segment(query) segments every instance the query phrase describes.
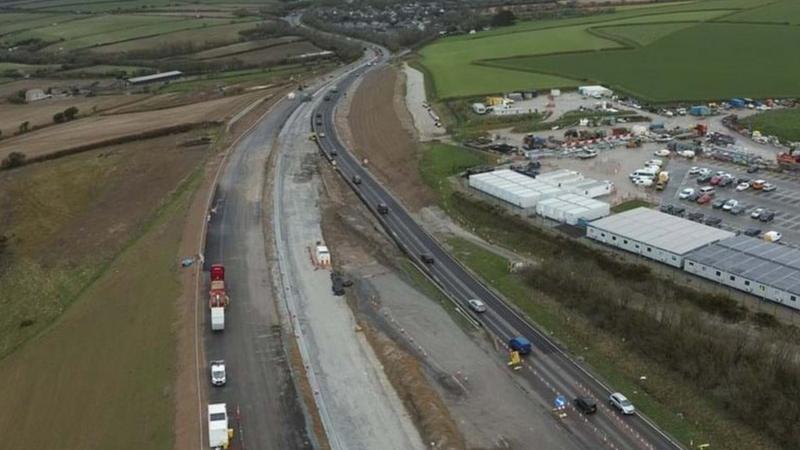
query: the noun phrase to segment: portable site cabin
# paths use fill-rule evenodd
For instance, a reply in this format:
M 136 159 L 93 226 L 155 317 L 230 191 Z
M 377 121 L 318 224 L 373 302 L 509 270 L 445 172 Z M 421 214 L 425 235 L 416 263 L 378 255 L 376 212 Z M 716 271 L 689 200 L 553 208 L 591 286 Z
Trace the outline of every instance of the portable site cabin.
M 543 200 L 538 203 L 536 207 L 536 212 L 543 217 L 572 225 L 576 225 L 582 220 L 589 221 L 601 218 L 610 214 L 610 204 L 575 194 L 566 193 L 552 198 Z
M 584 196 L 590 198 L 594 198 L 611 194 L 614 188 L 613 183 L 607 180 L 601 181 L 590 179 L 584 179 L 568 183 L 562 183 L 561 188 L 571 193 Z
M 578 91 L 581 95 L 589 97 L 609 97 L 613 95 L 613 91 L 605 87 L 598 85 L 593 85 L 589 86 L 579 86 Z
M 709 107 L 704 105 L 695 105 L 690 108 L 689 114 L 693 116 L 704 117 L 702 116 L 707 116 L 711 114 L 711 111 Z
M 536 179 L 541 182 L 557 187 L 561 187 L 563 183 L 568 183 L 584 179 L 582 174 L 578 172 L 566 169 L 560 169 L 555 171 L 542 173 L 539 174 Z
M 559 194 L 564 191 L 529 177 L 510 170 L 505 169 L 492 172 L 487 172 L 469 176 L 469 183 L 470 187 L 523 209 L 533 208 L 539 201 Z

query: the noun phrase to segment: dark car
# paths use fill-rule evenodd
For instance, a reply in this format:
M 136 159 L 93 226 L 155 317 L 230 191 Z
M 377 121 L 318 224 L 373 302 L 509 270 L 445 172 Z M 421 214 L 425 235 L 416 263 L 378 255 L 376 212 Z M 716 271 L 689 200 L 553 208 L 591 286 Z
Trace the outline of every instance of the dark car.
M 670 204 L 665 204 L 660 206 L 659 210 L 662 212 L 670 214 L 672 213 L 674 206 Z
M 733 181 L 733 178 L 729 176 L 723 176 L 719 182 L 719 186 L 724 187 L 731 185 Z
M 723 220 L 717 217 L 707 217 L 704 222 L 706 225 L 713 226 L 719 226 L 721 223 L 722 221 Z
M 323 97 L 324 101 L 328 101 L 332 98 L 328 95 L 327 95 Z
M 705 214 L 697 212 L 693 212 L 695 213 L 690 213 L 687 218 L 690 220 L 697 222 L 702 222 Z
M 751 180 L 751 178 L 747 177 L 739 177 L 736 179 L 736 183 L 738 184 L 745 183 L 749 183 Z
M 357 175 L 353 175 L 352 180 L 353 184 L 358 185 L 359 185 L 362 183 L 362 179 Z
M 322 120 L 321 119 L 317 119 L 316 121 L 316 125 L 319 126 L 323 125 L 322 124 Z
M 749 173 L 755 173 L 759 171 L 759 167 L 757 166 L 752 166 L 748 167 L 746 172 Z
M 757 228 L 750 228 L 745 231 L 744 230 L 744 235 L 752 237 L 756 237 L 760 235 L 761 235 L 761 230 Z
M 695 191 L 686 198 L 686 200 L 691 201 L 697 201 L 697 200 L 701 195 L 699 192 Z
M 686 211 L 684 207 L 678 206 L 674 206 L 671 211 L 671 214 L 679 217 L 683 217 Z
M 596 413 L 597 409 L 597 403 L 593 399 L 586 397 L 577 397 L 574 401 L 574 405 L 577 410 L 587 415 Z
M 728 200 L 729 199 L 718 198 L 720 199 L 717 199 L 711 203 L 712 208 L 717 209 L 721 209 L 725 204 Z
M 759 220 L 762 222 L 769 222 L 773 220 L 776 214 L 772 211 L 763 211 L 759 216 Z
M 317 118 L 321 118 L 322 117 L 322 113 L 318 112 L 317 111 L 316 116 Z
M 736 207 L 731 208 L 730 213 L 734 215 L 739 215 L 743 213 L 744 213 L 745 209 L 743 206 L 739 205 L 735 206 Z
M 424 253 L 420 254 L 420 259 L 426 264 L 433 264 L 435 261 L 434 257 L 429 253 Z
M 377 206 L 377 210 L 379 214 L 383 215 L 388 214 L 389 210 L 388 205 L 383 202 L 379 202 Z

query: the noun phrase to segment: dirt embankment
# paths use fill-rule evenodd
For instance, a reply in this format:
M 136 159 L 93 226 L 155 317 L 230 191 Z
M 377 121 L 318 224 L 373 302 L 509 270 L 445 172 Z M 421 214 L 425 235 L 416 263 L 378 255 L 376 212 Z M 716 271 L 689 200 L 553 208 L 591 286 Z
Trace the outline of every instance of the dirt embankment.
M 393 193 L 399 196 L 405 205 L 414 212 L 435 202 L 434 195 L 426 186 L 419 173 L 419 149 L 413 135 L 409 130 L 413 130 L 413 122 L 406 108 L 404 98 L 404 81 L 398 70 L 393 66 L 370 72 L 362 81 L 353 95 L 346 112 L 346 118 L 350 130 L 345 134 L 351 141 L 352 147 L 361 158 L 368 158 L 371 171 L 390 187 Z M 339 128 L 348 126 L 340 121 Z

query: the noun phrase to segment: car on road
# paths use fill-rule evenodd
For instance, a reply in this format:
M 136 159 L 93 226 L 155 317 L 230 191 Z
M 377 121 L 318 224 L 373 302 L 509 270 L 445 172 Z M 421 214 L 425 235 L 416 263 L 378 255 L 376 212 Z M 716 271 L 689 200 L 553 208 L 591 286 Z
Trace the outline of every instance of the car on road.
M 745 207 L 741 205 L 737 205 L 732 208 L 731 207 L 730 213 L 734 215 L 739 215 L 745 212 Z
M 352 184 L 359 185 L 363 182 L 362 181 L 361 177 L 357 175 L 353 175 L 352 177 L 352 181 L 354 183 Z
M 720 209 L 724 207 L 724 206 L 728 201 L 728 199 L 720 198 L 718 199 L 717 199 L 711 203 L 712 208 L 716 209 Z
M 622 413 L 626 415 L 631 415 L 635 413 L 635 408 L 631 402 L 622 394 L 618 392 L 614 392 L 609 397 L 609 404 L 618 410 Z
M 729 199 L 731 200 L 726 201 L 722 207 L 722 209 L 726 211 L 731 211 L 735 206 L 736 208 L 739 204 L 738 200 L 733 199 Z
M 761 229 L 757 228 L 750 228 L 746 230 L 745 230 L 743 234 L 747 236 L 754 237 L 761 235 Z
M 582 413 L 587 415 L 593 414 L 597 412 L 597 405 L 595 401 L 590 398 L 584 396 L 575 398 L 574 403 L 575 408 Z
M 317 119 L 316 121 L 316 125 L 318 126 L 322 126 L 323 123 L 321 119 Z
M 717 217 L 709 217 L 705 219 L 703 223 L 710 226 L 719 226 L 721 223 L 722 221 L 723 220 Z
M 210 372 L 211 382 L 213 386 L 224 386 L 226 383 L 226 368 L 224 360 L 214 360 L 210 362 Z
M 750 183 L 748 182 L 740 182 L 736 187 L 736 191 L 742 192 L 740 191 L 745 191 L 750 188 Z
M 764 192 L 768 192 L 775 191 L 777 188 L 778 187 L 773 184 L 769 183 L 765 183 L 762 188 L 763 193 Z
M 780 232 L 774 231 L 769 231 L 765 233 L 764 233 L 762 237 L 766 240 L 772 242 L 777 242 L 781 240 L 782 236 Z
M 702 170 L 700 167 L 694 166 L 690 168 L 688 172 L 689 175 L 695 175 L 700 174 Z
M 376 208 L 379 214 L 384 215 L 388 214 L 389 210 L 388 206 L 387 204 L 383 202 L 379 202 Z
M 517 352 L 521 355 L 525 355 L 530 354 L 532 350 L 532 346 L 531 342 L 527 339 L 521 336 L 517 336 L 510 339 L 508 344 L 510 349 Z
M 482 313 L 487 311 L 487 308 L 484 302 L 478 299 L 469 299 L 468 302 L 470 309 L 471 309 L 477 313 Z
M 670 150 L 666 149 L 659 149 L 661 150 L 657 150 L 654 152 L 654 156 L 668 157 L 671 153 Z
M 701 204 L 706 204 L 711 202 L 712 198 L 713 197 L 709 194 L 708 193 L 701 195 L 696 201 L 696 203 Z
M 759 221 L 764 222 L 764 223 L 769 222 L 773 220 L 775 216 L 775 212 L 766 210 L 759 215 Z
M 757 208 L 752 211 L 751 212 L 750 217 L 753 219 L 759 219 L 760 215 L 766 210 L 763 208 Z
M 321 112 L 317 112 L 315 115 L 316 118 L 320 118 L 322 117 L 322 113 Z
M 690 220 L 697 222 L 702 222 L 704 218 L 704 214 L 699 212 L 693 212 L 695 213 L 691 213 L 686 217 Z
M 680 192 L 679 197 L 681 199 L 688 199 L 691 195 L 695 193 L 695 189 L 691 188 L 685 188 Z
M 325 95 L 323 99 L 325 101 L 330 101 L 331 99 L 330 95 Z
M 426 264 L 434 264 L 435 260 L 433 256 L 429 253 L 421 253 L 420 256 L 420 260 Z

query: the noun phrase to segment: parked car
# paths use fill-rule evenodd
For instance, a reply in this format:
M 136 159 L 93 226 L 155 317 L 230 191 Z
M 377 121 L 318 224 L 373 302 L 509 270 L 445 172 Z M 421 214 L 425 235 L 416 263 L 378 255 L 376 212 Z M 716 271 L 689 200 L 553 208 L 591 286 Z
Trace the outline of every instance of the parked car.
M 726 201 L 724 205 L 723 204 L 722 209 L 726 211 L 731 211 L 735 206 L 736 208 L 739 204 L 738 200 L 733 199 L 729 199 L 731 200 Z
M 695 202 L 701 195 L 699 192 L 695 191 L 695 192 L 688 196 L 686 200 Z
M 679 198 L 684 199 L 686 199 L 694 193 L 695 193 L 695 189 L 691 188 L 684 188 L 679 194 Z
M 712 179 L 712 175 L 709 173 L 701 173 L 696 180 L 698 184 L 703 184 L 708 182 Z
M 759 180 L 755 180 L 751 183 L 751 187 L 756 190 L 760 190 L 763 189 L 764 185 L 766 182 L 766 181 L 762 179 L 757 179 Z
M 671 154 L 670 150 L 666 149 L 659 149 L 661 150 L 656 150 L 654 153 L 655 156 L 667 157 Z
M 726 203 L 727 203 L 728 199 L 720 198 L 718 199 L 717 199 L 711 203 L 712 208 L 716 209 L 720 209 L 723 208 Z
M 725 176 L 722 176 L 718 184 L 722 187 L 726 187 L 732 184 L 734 180 L 733 176 L 727 175 L 723 175 Z
M 714 186 L 719 185 L 719 184 L 722 179 L 723 175 L 715 175 L 710 178 L 709 183 Z
M 485 303 L 478 299 L 469 299 L 468 302 L 470 308 L 477 313 L 482 313 L 487 311 L 487 307 L 486 307 Z
M 660 167 L 663 165 L 663 161 L 659 159 L 651 159 L 644 163 L 645 166 L 655 166 Z
M 765 233 L 764 233 L 762 237 L 764 239 L 771 242 L 777 242 L 781 240 L 782 236 L 780 232 L 774 231 L 769 231 Z
M 609 404 L 613 407 L 617 409 L 622 413 L 626 415 L 631 415 L 635 413 L 635 408 L 631 402 L 621 393 L 616 392 L 609 395 Z
M 704 220 L 704 224 L 711 226 L 719 226 L 721 223 L 722 221 L 723 220 L 717 217 L 709 217 Z
M 637 177 L 632 180 L 635 185 L 639 186 L 648 187 L 653 185 L 653 180 L 652 178 L 642 177 Z
M 662 212 L 669 214 L 671 214 L 673 209 L 673 205 L 669 204 L 664 204 L 660 206 L 659 210 Z
M 711 195 L 713 196 L 716 192 L 715 188 L 710 186 L 707 186 L 700 189 L 699 192 L 702 195 L 706 194 Z
M 766 210 L 760 214 L 758 219 L 762 222 L 767 223 L 765 222 L 769 222 L 773 220 L 775 216 L 775 212 Z
M 745 210 L 744 206 L 740 205 L 736 205 L 735 207 L 731 208 L 730 213 L 734 215 L 739 215 L 745 212 Z
M 680 217 L 683 217 L 685 213 L 685 208 L 680 206 L 673 206 L 671 213 L 672 215 Z
M 699 204 L 706 204 L 712 201 L 712 196 L 709 194 L 704 194 L 700 196 L 696 201 Z
M 761 234 L 761 230 L 758 228 L 750 228 L 745 231 L 744 230 L 744 235 L 748 236 L 753 237 L 759 236 Z
M 748 182 L 740 182 L 736 187 L 736 191 L 745 191 L 750 188 L 750 183 Z
M 597 409 L 597 404 L 593 399 L 586 397 L 577 397 L 574 401 L 574 405 L 576 409 L 584 414 L 588 415 L 596 413 Z
M 702 222 L 704 218 L 704 214 L 699 212 L 693 212 L 695 213 L 690 213 L 687 218 L 690 220 L 697 222 Z
M 759 171 L 759 167 L 757 166 L 751 166 L 747 168 L 746 172 L 749 173 L 755 173 Z
M 753 219 L 759 219 L 760 215 L 766 210 L 763 208 L 756 208 L 751 212 L 750 217 Z
M 694 166 L 690 168 L 688 172 L 689 175 L 694 175 L 701 174 L 699 173 L 703 170 L 700 167 Z
M 778 187 L 773 184 L 769 183 L 765 183 L 762 188 L 763 193 L 764 192 L 768 192 L 775 191 L 777 188 Z

